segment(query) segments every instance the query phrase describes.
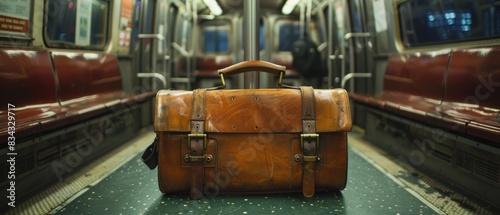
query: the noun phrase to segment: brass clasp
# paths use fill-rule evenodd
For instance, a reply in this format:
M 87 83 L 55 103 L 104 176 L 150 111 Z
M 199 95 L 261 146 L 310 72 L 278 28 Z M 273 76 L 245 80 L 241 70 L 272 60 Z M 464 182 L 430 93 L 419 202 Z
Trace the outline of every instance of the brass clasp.
M 191 142 L 192 138 L 197 139 L 195 140 L 202 139 L 204 140 L 202 140 L 203 142 L 203 150 L 207 149 L 206 148 L 207 140 L 207 135 L 205 134 L 188 134 L 188 149 L 191 150 Z
M 300 142 L 301 146 L 301 149 L 304 149 L 304 141 L 307 140 L 316 139 L 316 148 L 319 148 L 319 134 L 301 134 Z

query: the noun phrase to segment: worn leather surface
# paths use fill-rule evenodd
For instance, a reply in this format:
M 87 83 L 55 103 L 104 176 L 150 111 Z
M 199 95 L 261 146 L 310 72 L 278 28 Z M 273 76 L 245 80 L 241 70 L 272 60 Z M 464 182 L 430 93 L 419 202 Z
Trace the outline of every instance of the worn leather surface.
M 300 136 L 303 132 L 301 91 L 297 89 L 256 89 L 254 90 L 229 90 L 207 91 L 205 95 L 205 116 L 204 131 L 207 135 L 207 143 L 203 155 L 214 157 L 211 161 L 203 161 L 204 184 L 202 193 L 206 196 L 214 196 L 220 193 L 249 193 L 302 192 L 303 184 L 303 152 L 300 145 Z M 182 91 L 164 90 L 157 93 L 154 128 L 159 135 L 159 162 L 158 175 L 160 190 L 165 193 L 191 192 L 191 162 L 184 159 L 190 152 L 188 148 L 188 134 L 192 132 L 191 128 L 193 97 L 193 91 Z M 314 190 L 340 190 L 345 187 L 347 174 L 347 139 L 346 132 L 351 130 L 349 103 L 346 92 L 340 88 L 332 90 L 314 90 L 316 123 L 316 131 L 319 135 L 320 143 L 316 152 L 320 160 L 314 164 Z M 301 159 L 296 162 L 296 154 Z
M 234 133 L 276 133 L 285 132 L 298 133 L 302 132 L 301 113 L 301 93 L 299 89 L 255 89 L 253 90 L 219 90 L 206 92 L 206 113 L 205 132 Z M 189 132 L 192 107 L 192 91 L 163 90 L 158 92 L 156 102 L 155 111 L 154 128 L 156 132 Z M 315 94 L 317 125 L 317 132 L 333 132 L 350 131 L 352 126 L 349 105 L 349 99 L 344 89 L 333 89 L 331 90 L 315 90 Z

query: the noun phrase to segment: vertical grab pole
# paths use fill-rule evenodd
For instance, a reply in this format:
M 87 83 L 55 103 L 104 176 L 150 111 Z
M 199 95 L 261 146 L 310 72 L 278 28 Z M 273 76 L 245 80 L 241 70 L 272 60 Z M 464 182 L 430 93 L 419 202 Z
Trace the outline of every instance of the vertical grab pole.
M 333 34 L 334 34 L 333 28 L 334 22 L 334 2 L 333 0 L 329 0 L 328 5 L 328 21 L 329 25 L 327 26 L 328 36 L 328 56 L 327 60 L 328 72 L 328 88 L 333 88 L 333 81 L 334 71 L 336 64 L 331 64 L 333 63 L 332 61 L 337 59 L 331 59 L 330 57 L 334 52 L 334 47 L 338 44 L 334 43 L 334 38 Z M 334 56 L 337 57 L 336 53 Z
M 300 26 L 299 24 L 300 40 L 305 39 L 305 28 L 306 24 L 305 13 L 305 7 L 306 7 L 305 3 L 301 2 L 299 2 L 300 14 Z
M 306 10 L 305 15 L 306 15 L 305 19 L 306 19 L 304 24 L 304 36 L 309 30 L 309 25 L 313 22 L 311 21 L 312 11 L 312 0 L 307 0 L 306 5 Z M 310 36 L 312 35 L 308 35 Z M 310 38 L 312 37 L 308 37 Z
M 260 0 L 244 0 L 244 36 L 245 39 L 244 44 L 244 58 L 246 61 L 253 60 L 260 60 L 259 37 L 259 16 Z M 244 89 L 255 89 L 259 88 L 260 81 L 259 78 L 259 73 L 255 71 L 255 72 L 244 73 Z

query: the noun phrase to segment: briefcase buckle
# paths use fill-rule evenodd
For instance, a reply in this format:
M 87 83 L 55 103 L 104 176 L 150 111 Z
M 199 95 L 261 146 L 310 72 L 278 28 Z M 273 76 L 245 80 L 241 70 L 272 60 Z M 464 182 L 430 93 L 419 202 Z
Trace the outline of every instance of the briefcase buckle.
M 300 142 L 301 146 L 301 149 L 304 149 L 304 142 L 309 140 L 310 141 L 314 139 L 315 139 L 316 143 L 316 148 L 319 148 L 319 134 L 301 134 Z
M 203 143 L 203 150 L 207 149 L 206 148 L 207 140 L 207 135 L 205 134 L 188 134 L 188 149 L 191 150 L 191 141 L 193 138 L 197 140 L 200 139 L 202 139 Z

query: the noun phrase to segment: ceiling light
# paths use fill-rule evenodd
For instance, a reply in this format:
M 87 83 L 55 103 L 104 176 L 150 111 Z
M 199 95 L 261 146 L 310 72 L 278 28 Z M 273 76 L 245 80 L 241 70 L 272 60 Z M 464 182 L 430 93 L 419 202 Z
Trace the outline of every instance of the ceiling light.
M 221 15 L 223 11 L 222 10 L 220 6 L 218 4 L 216 0 L 203 0 L 204 4 L 208 7 L 212 14 L 217 16 Z
M 286 15 L 290 14 L 298 3 L 299 3 L 300 0 L 288 0 L 284 5 L 282 9 L 282 13 Z

